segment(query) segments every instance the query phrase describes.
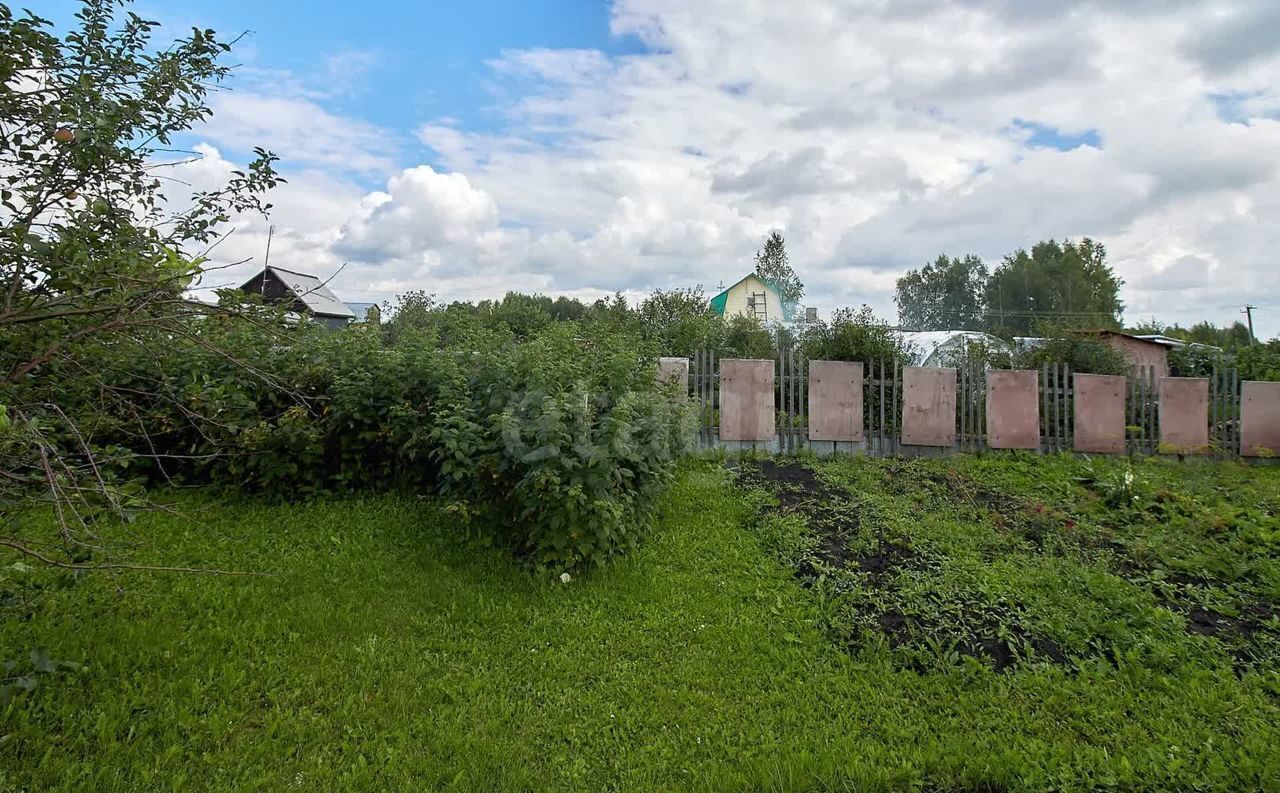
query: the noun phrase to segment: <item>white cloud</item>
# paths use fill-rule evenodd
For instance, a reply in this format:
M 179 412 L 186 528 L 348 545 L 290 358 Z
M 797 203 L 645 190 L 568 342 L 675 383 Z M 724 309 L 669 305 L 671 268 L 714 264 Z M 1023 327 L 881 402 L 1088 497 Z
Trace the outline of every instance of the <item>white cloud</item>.
M 793 263 L 810 286 L 808 300 L 825 309 L 866 300 L 891 318 L 893 281 L 902 270 L 946 254 L 978 253 L 989 260 L 1047 237 L 1092 236 L 1107 243 L 1132 317 L 1232 321 L 1245 299 L 1277 308 L 1257 315 L 1262 333 L 1280 333 L 1280 284 L 1271 261 L 1280 244 L 1280 92 L 1280 18 L 1270 0 L 1235 0 L 1210 5 L 1190 0 L 810 0 L 789 4 L 733 0 L 615 0 L 612 30 L 647 41 L 648 53 L 611 57 L 597 51 L 542 49 L 501 53 L 490 65 L 505 126 L 476 133 L 450 119 L 425 120 L 415 133 L 438 167 L 403 167 L 413 152 L 385 130 L 325 111 L 322 97 L 255 92 L 221 97 L 208 139 L 233 151 L 266 140 L 292 168 L 311 168 L 311 177 L 276 198 L 280 255 L 302 257 L 301 269 L 346 266 L 336 285 L 363 294 L 421 287 L 450 298 L 489 297 L 513 288 L 587 294 L 737 280 L 768 228 L 785 229 Z M 370 194 L 351 185 L 351 173 L 377 176 L 382 189 Z M 1064 151 L 1052 147 L 1054 135 L 1098 142 Z
M 489 195 L 473 187 L 462 173 L 439 173 L 424 165 L 405 170 L 390 179 L 386 193 L 376 193 L 365 197 L 356 213 L 342 228 L 336 243 L 337 250 L 363 261 L 377 263 L 392 259 L 411 257 L 419 252 L 435 250 L 443 247 L 476 243 L 481 235 L 496 228 L 498 217 L 497 205 Z
M 323 167 L 335 172 L 384 173 L 393 170 L 397 148 L 394 138 L 386 131 L 370 123 L 334 114 L 325 109 L 314 98 L 246 92 L 229 92 L 216 95 L 211 102 L 213 117 L 201 130 L 202 136 L 220 147 L 243 152 L 258 146 L 271 150 L 280 156 L 285 167 Z

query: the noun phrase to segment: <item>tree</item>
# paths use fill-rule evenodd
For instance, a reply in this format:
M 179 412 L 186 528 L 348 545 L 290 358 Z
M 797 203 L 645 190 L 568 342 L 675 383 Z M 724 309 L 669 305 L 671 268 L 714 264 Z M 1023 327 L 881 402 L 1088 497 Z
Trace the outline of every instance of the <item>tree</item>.
M 1160 334 L 1196 344 L 1206 345 L 1230 352 L 1249 345 L 1250 341 L 1249 329 L 1243 322 L 1237 321 L 1230 325 L 1220 327 L 1209 321 L 1197 322 L 1189 328 L 1184 328 L 1177 324 L 1167 325 L 1153 318 L 1142 322 L 1126 331 L 1138 335 Z
M 988 329 L 1004 335 L 1032 335 L 1040 325 L 1047 323 L 1061 327 L 1119 328 L 1124 306 L 1118 294 L 1122 282 L 1105 262 L 1106 252 L 1102 244 L 1086 238 L 1077 243 L 1068 240 L 1061 243 L 1051 240 L 1038 243 L 1030 251 L 1020 250 L 1006 256 L 988 280 L 985 289 L 985 305 Z
M 656 290 L 641 302 L 637 310 L 645 338 L 656 342 L 664 355 L 691 357 L 698 350 L 714 348 L 724 334 L 726 325 L 723 320 L 711 307 L 701 287 L 688 289 Z
M 830 322 L 806 323 L 802 331 L 800 342 L 806 357 L 813 360 L 876 361 L 909 360 L 911 350 L 889 324 L 877 318 L 869 306 L 864 305 L 857 309 L 846 307 L 834 312 Z
M 1280 381 L 1280 337 L 1267 342 L 1260 342 L 1243 347 L 1239 351 L 1236 363 L 1238 367 L 1240 378 L 1244 380 L 1257 380 Z
M 794 316 L 797 307 L 804 294 L 804 285 L 790 265 L 785 247 L 785 240 L 780 232 L 773 230 L 767 236 L 763 249 L 757 252 L 755 259 L 755 269 L 756 275 L 777 289 L 787 318 Z
M 118 512 L 125 499 L 110 487 L 100 454 L 53 399 L 40 391 L 39 375 L 50 367 L 82 373 L 85 383 L 96 383 L 95 352 L 137 350 L 136 361 L 175 338 L 202 341 L 202 325 L 191 320 L 226 311 L 190 300 L 184 292 L 205 270 L 205 255 L 232 214 L 267 212 L 260 196 L 281 181 L 274 172 L 275 156 L 260 149 L 247 169 L 234 172 L 225 186 L 180 200 L 162 192 L 164 168 L 174 166 L 173 136 L 210 117 L 206 94 L 230 74 L 222 61 L 231 48 L 210 30 L 193 29 L 188 37 L 162 47 L 151 41 L 155 24 L 132 14 L 116 19 L 121 0 L 82 0 L 77 28 L 61 39 L 51 32 L 51 22 L 30 14 L 18 19 L 0 3 L 0 290 L 0 405 L 7 416 L 0 445 L 0 514 L 34 491 L 54 503 L 69 557 L 77 553 L 73 522 L 105 507 Z M 33 549 L 11 536 L 0 542 L 29 554 Z M 104 393 L 101 401 L 127 406 L 121 395 Z
M 903 328 L 922 331 L 939 330 L 975 330 L 983 328 L 985 320 L 983 297 L 989 272 L 982 259 L 974 255 L 957 258 L 940 255 L 936 261 L 918 270 L 912 270 L 897 280 L 895 299 L 899 313 L 899 323 Z
M 1219 327 L 1208 321 L 1203 321 L 1193 325 L 1183 334 L 1175 334 L 1180 338 L 1184 338 L 1188 341 L 1218 347 L 1229 352 L 1251 345 L 1251 338 L 1248 327 L 1245 323 L 1238 321 L 1229 326 Z
M 777 354 L 773 336 L 758 318 L 735 314 L 724 322 L 724 335 L 719 346 L 719 356 L 723 358 L 772 358 Z

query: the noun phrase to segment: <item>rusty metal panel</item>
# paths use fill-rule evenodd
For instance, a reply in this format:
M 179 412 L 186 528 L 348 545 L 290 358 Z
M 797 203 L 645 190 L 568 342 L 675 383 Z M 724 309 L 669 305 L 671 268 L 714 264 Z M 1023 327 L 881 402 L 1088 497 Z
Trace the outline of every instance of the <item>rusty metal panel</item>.
M 1040 437 L 1037 374 L 1036 370 L 991 370 L 986 373 L 986 412 L 989 447 L 997 449 L 1039 449 Z
M 772 441 L 775 432 L 774 361 L 769 359 L 721 359 L 720 367 L 720 440 L 725 441 Z
M 906 445 L 948 447 L 954 445 L 956 430 L 956 369 L 948 367 L 903 367 L 904 396 L 903 404 L 902 443 Z
M 1203 453 L 1209 447 L 1208 418 L 1208 378 L 1163 377 L 1159 381 L 1159 407 L 1160 451 L 1168 453 Z
M 809 439 L 815 441 L 860 441 L 864 439 L 863 413 L 863 364 L 859 362 L 830 361 L 810 360 L 809 365 L 809 388 L 808 399 Z
M 660 383 L 676 383 L 681 391 L 687 392 L 688 388 L 690 365 L 689 359 L 678 357 L 659 357 L 657 377 Z
M 1124 376 L 1075 373 L 1073 377 L 1075 423 L 1073 449 L 1078 452 L 1122 454 L 1125 450 L 1126 429 L 1125 418 L 1125 402 L 1126 380 Z
M 1280 382 L 1245 381 L 1241 385 L 1241 455 L 1255 457 L 1271 457 L 1280 456 Z

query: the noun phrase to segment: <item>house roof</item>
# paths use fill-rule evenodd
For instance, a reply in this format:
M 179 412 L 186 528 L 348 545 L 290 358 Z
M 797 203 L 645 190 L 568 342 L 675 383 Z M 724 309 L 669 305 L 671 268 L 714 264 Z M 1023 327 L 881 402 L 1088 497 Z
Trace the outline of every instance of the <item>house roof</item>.
M 329 289 L 325 283 L 315 276 L 269 265 L 263 272 L 271 271 L 307 309 L 316 315 L 334 317 L 354 318 L 355 314 Z
M 1223 350 L 1219 347 L 1197 342 L 1192 342 L 1161 334 L 1143 334 L 1134 337 L 1166 346 L 1170 348 L 1176 348 L 1189 347 L 1195 349 L 1202 349 L 1220 352 Z
M 753 272 L 748 274 L 736 282 L 725 289 L 710 300 L 710 307 L 718 314 L 723 316 L 726 309 L 728 293 L 733 289 L 748 279 L 753 277 L 760 281 L 780 298 L 780 291 L 776 285 L 762 278 L 757 273 Z
M 1110 329 L 1082 329 L 1073 332 L 1083 335 L 1112 336 L 1121 337 L 1153 345 L 1165 349 L 1171 346 L 1166 343 L 1159 341 L 1154 338 L 1143 336 L 1138 336 L 1121 331 Z

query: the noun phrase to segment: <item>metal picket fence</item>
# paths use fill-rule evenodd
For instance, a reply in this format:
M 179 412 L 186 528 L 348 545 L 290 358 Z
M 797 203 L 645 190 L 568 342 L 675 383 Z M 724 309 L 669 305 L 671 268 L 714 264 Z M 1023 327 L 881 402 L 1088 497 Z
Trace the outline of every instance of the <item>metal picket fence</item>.
M 866 440 L 856 445 L 856 451 L 877 456 L 892 455 L 901 451 L 901 419 L 903 407 L 903 361 L 876 359 L 863 363 L 863 425 Z M 811 445 L 808 439 L 809 415 L 809 362 L 798 348 L 782 350 L 774 359 L 775 437 L 771 449 L 793 453 Z M 1038 371 L 1041 452 L 1071 452 L 1074 441 L 1074 396 L 1072 367 L 1064 363 L 1045 363 Z M 1126 377 L 1126 453 L 1148 455 L 1160 452 L 1158 378 L 1154 367 L 1133 367 Z M 980 361 L 963 361 L 956 364 L 956 440 L 953 451 L 980 452 L 988 448 L 986 365 Z M 1235 369 L 1214 369 L 1209 381 L 1210 452 L 1215 457 L 1234 457 L 1239 453 L 1240 381 Z M 700 350 L 690 359 L 689 378 L 690 391 L 698 406 L 697 447 L 704 449 L 720 447 L 720 354 L 712 350 Z

